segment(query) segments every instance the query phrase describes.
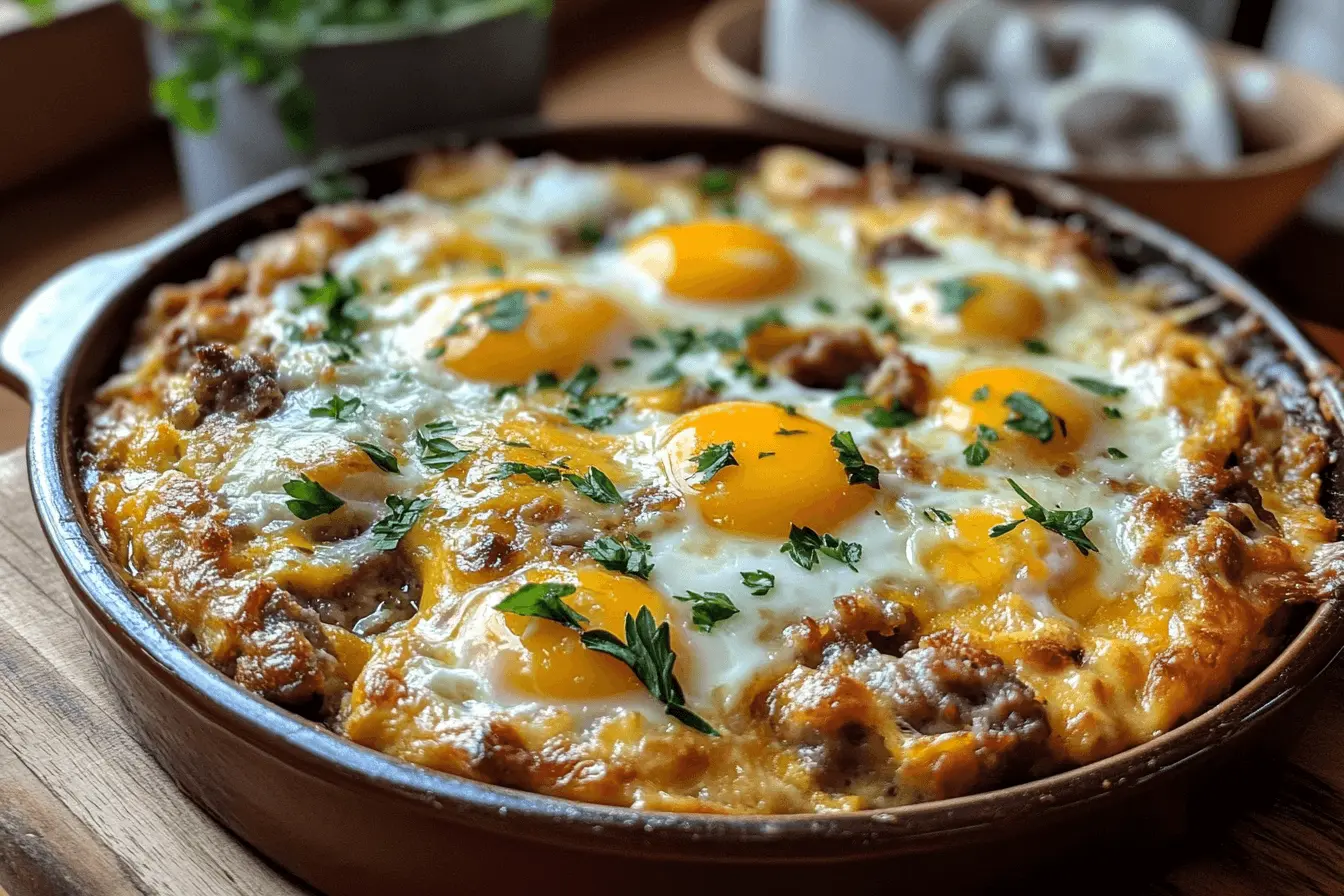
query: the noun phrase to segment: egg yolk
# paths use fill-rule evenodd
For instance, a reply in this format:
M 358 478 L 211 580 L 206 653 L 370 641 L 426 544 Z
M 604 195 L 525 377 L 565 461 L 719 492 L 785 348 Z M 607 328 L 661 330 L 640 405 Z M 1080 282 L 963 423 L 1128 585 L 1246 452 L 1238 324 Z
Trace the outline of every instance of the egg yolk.
M 1096 562 L 1075 559 L 1076 551 L 1058 536 L 1031 522 L 1027 522 L 998 537 L 990 537 L 993 527 L 1019 517 L 1015 510 L 1000 512 L 988 509 L 973 509 L 954 515 L 955 537 L 942 539 L 922 554 L 921 562 L 937 580 L 950 587 L 972 590 L 981 601 L 991 602 L 1005 594 L 1029 592 L 1048 594 L 1056 608 L 1076 618 L 1082 618 L 1097 608 L 1097 597 L 1095 592 Z M 963 610 L 954 610 L 953 615 L 965 615 Z
M 489 639 L 494 642 L 490 660 L 494 675 L 515 690 L 525 694 L 558 699 L 581 699 L 604 698 L 644 689 L 630 668 L 618 659 L 583 647 L 579 632 L 554 621 L 496 611 L 492 607 L 511 592 L 512 588 L 489 595 L 487 612 L 496 614 L 489 627 Z M 528 576 L 533 581 L 569 581 L 577 590 L 562 600 L 586 619 L 585 630 L 603 629 L 625 640 L 625 615 L 636 616 L 641 608 L 646 606 L 660 624 L 669 618 L 667 603 L 657 591 L 639 579 L 601 569 L 582 569 L 575 573 L 556 570 Z M 676 670 L 679 677 L 684 676 L 688 667 L 676 627 L 672 632 L 672 649 L 678 654 Z
M 961 332 L 976 339 L 1019 342 L 1031 337 L 1038 332 L 1045 321 L 1044 306 L 1036 293 L 1022 283 L 997 273 L 982 273 L 966 278 L 967 285 L 975 292 L 958 311 Z
M 666 432 L 659 452 L 669 476 L 698 508 L 705 521 L 716 527 L 752 536 L 787 538 L 791 524 L 812 528 L 820 534 L 830 532 L 869 504 L 875 491 L 867 485 L 851 485 L 830 441 L 836 431 L 814 420 L 766 403 L 734 401 L 712 404 L 681 416 Z M 730 443 L 736 464 L 721 467 L 709 477 L 697 471 L 703 451 Z
M 974 431 L 980 424 L 992 428 L 998 436 L 998 441 L 988 443 L 992 454 L 996 449 L 1005 448 L 1045 459 L 1060 459 L 1080 449 L 1087 441 L 1094 416 L 1099 412 L 1093 400 L 1079 389 L 1040 371 L 1011 367 L 974 369 L 958 376 L 944 389 L 944 395 L 955 403 L 953 409 L 944 416 L 953 427 Z M 1049 416 L 1048 439 L 1042 440 L 1047 428 L 1030 426 L 1030 418 L 1010 427 L 1009 420 L 1020 420 L 1025 416 L 1009 402 L 1027 407 L 1030 415 L 1033 404 L 1042 407 Z M 1032 431 L 1022 432 L 1023 425 Z
M 543 370 L 564 377 L 573 373 L 592 356 L 624 313 L 617 304 L 603 295 L 580 288 L 539 281 L 495 280 L 456 286 L 440 298 L 431 314 L 443 318 L 442 331 L 429 342 L 427 351 L 449 369 L 466 378 L 500 384 L 520 382 Z
M 800 277 L 800 265 L 792 253 L 778 238 L 755 226 L 737 220 L 698 220 L 658 228 L 632 242 L 626 249 L 626 258 L 631 264 L 662 282 L 670 293 L 685 299 L 697 301 L 729 301 L 758 299 L 780 293 L 792 287 Z

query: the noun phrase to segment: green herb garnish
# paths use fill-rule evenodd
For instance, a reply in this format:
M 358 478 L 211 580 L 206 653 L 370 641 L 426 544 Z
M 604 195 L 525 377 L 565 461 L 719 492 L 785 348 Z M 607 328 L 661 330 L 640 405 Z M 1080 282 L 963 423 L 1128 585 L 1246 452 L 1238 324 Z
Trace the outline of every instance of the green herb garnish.
M 572 485 L 581 494 L 600 504 L 623 504 L 624 500 L 618 490 L 608 476 L 596 467 L 589 467 L 587 474 L 583 476 L 571 473 L 563 474 L 563 478 Z
M 1050 347 L 1045 341 L 1038 339 L 1026 339 L 1023 343 L 1023 348 L 1029 353 L 1039 355 L 1046 355 L 1050 353 Z
M 654 565 L 650 557 L 651 545 L 632 533 L 624 546 L 618 539 L 608 536 L 603 536 L 587 543 L 584 548 L 586 553 L 607 569 L 628 574 L 644 580 L 648 579 Z
M 340 421 L 346 421 L 352 418 L 362 405 L 361 398 L 355 397 L 345 399 L 338 395 L 333 395 L 326 404 L 310 408 L 309 416 L 315 418 L 328 418 Z
M 699 190 L 702 196 L 711 198 L 729 196 L 735 192 L 737 185 L 737 174 L 731 170 L 723 168 L 711 168 L 703 173 L 699 182 Z
M 585 364 L 564 384 L 563 391 L 573 399 L 581 400 L 588 396 L 600 377 L 600 372 L 593 364 Z
M 327 271 L 318 285 L 300 284 L 298 290 L 304 305 L 324 307 L 327 317 L 327 326 L 322 335 L 322 339 L 336 346 L 338 350 L 332 359 L 338 362 L 348 360 L 351 355 L 359 354 L 360 350 L 354 340 L 359 323 L 368 318 L 367 310 L 358 305 L 356 300 L 363 294 L 360 284 L 355 279 L 341 279 Z
M 766 570 L 757 570 L 740 573 L 743 585 L 748 588 L 753 596 L 764 596 L 775 587 L 776 577 Z
M 561 600 L 577 591 L 574 585 L 558 583 L 527 583 L 495 605 L 495 609 L 521 616 L 547 619 L 581 632 L 587 619 Z
M 952 516 L 941 509 L 935 508 L 926 508 L 923 513 L 925 517 L 931 521 L 938 522 L 948 525 L 952 525 L 954 521 Z
M 837 311 L 835 304 L 830 300 L 822 295 L 814 299 L 812 303 L 813 307 L 818 313 L 826 315 L 833 315 Z
M 692 621 L 701 632 L 710 633 L 715 624 L 737 615 L 740 611 L 733 603 L 729 596 L 721 592 L 699 592 L 687 590 L 687 596 L 672 595 L 675 600 L 692 603 Z
M 421 462 L 427 467 L 436 471 L 443 472 L 469 456 L 471 452 L 458 447 L 445 436 L 449 433 L 456 431 L 456 426 L 452 421 L 444 420 L 427 424 L 417 429 L 416 438 Z
M 363 450 L 373 463 L 385 471 L 396 474 L 400 473 L 398 460 L 394 455 L 379 446 L 369 442 L 354 442 L 356 446 Z
M 729 466 L 739 466 L 738 462 L 733 454 L 734 443 L 730 441 L 724 443 L 710 444 L 699 453 L 691 456 L 691 460 L 696 462 L 696 472 L 700 477 L 700 483 L 707 482 L 723 469 Z
M 1118 408 L 1110 406 L 1103 406 L 1102 411 L 1104 416 L 1110 419 L 1123 419 L 1123 414 Z
M 1128 455 L 1120 449 L 1115 447 L 1108 447 L 1107 452 L 1108 456 L 1114 459 L 1124 459 L 1128 458 Z
M 567 417 L 578 425 L 591 430 L 599 430 L 611 424 L 616 416 L 624 409 L 627 401 L 626 396 L 615 394 L 600 394 L 588 396 L 566 408 Z
M 876 466 L 866 463 L 859 450 L 851 433 L 847 431 L 839 431 L 830 439 L 830 444 L 836 449 L 839 461 L 846 471 L 849 485 L 862 484 L 876 489 L 880 488 L 879 481 L 879 471 Z
M 1004 404 L 1017 415 L 1005 421 L 1005 427 L 1036 438 L 1044 444 L 1052 440 L 1054 431 L 1055 416 L 1033 397 L 1025 392 L 1014 391 L 1004 399 Z
M 972 284 L 966 278 L 956 278 L 939 281 L 934 285 L 940 297 L 940 307 L 943 313 L 950 314 L 956 314 L 961 311 L 965 304 L 981 292 L 981 288 Z
M 490 479 L 503 480 L 519 475 L 525 475 L 540 483 L 551 483 L 558 482 L 562 474 L 560 470 L 553 467 L 536 466 L 518 462 L 508 461 L 500 464 L 490 475 Z
M 1102 397 L 1113 398 L 1123 397 L 1129 391 L 1127 387 L 1117 385 L 1093 378 L 1083 377 L 1071 377 L 1070 381 L 1075 384 Z
M 289 481 L 283 484 L 283 489 L 290 499 L 285 502 L 288 509 L 301 520 L 309 520 L 315 517 L 331 513 L 343 506 L 344 502 L 305 474 L 301 474 L 299 479 Z
M 843 542 L 828 534 L 821 536 L 809 527 L 800 527 L 791 523 L 789 539 L 780 549 L 804 569 L 811 570 L 818 561 L 818 554 L 825 555 L 845 564 L 853 571 L 857 571 L 855 564 L 861 559 L 862 546 L 856 543 Z
M 787 326 L 786 320 L 779 309 L 771 308 L 746 318 L 742 325 L 742 334 L 744 338 L 752 335 L 768 325 Z
M 990 537 L 996 538 L 1008 533 L 1027 520 L 1035 521 L 1044 528 L 1060 535 L 1072 543 L 1085 558 L 1091 552 L 1099 552 L 1098 548 L 1084 532 L 1084 527 L 1093 520 L 1092 508 L 1083 508 L 1076 510 L 1048 510 L 1029 495 L 1010 477 L 1008 481 L 1013 490 L 1029 505 L 1021 511 L 1024 518 L 994 526 L 989 531 Z
M 871 425 L 880 429 L 905 427 L 918 419 L 917 415 L 911 410 L 905 407 L 898 401 L 893 401 L 891 408 L 875 407 L 865 412 L 864 419 Z
M 389 495 L 385 500 L 390 512 L 372 526 L 371 531 L 374 536 L 373 545 L 377 550 L 386 551 L 395 549 L 403 537 L 409 532 L 425 509 L 431 505 L 429 498 L 421 498 L 406 500 L 394 495 Z
M 986 400 L 989 397 L 990 389 L 988 385 L 983 385 L 975 389 L 971 394 L 971 399 L 978 402 Z

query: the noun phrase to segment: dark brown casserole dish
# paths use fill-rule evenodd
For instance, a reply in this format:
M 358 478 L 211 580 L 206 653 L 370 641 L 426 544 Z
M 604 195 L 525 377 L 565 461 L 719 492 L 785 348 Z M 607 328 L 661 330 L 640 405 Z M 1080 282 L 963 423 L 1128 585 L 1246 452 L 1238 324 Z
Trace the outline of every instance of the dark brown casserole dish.
M 115 565 L 93 545 L 74 479 L 74 445 L 84 425 L 79 411 L 124 344 L 92 335 L 127 332 L 150 288 L 200 277 L 214 259 L 296 219 L 306 206 L 291 184 L 279 182 L 139 249 L 89 262 L 54 282 L 10 329 L 5 363 L 22 378 L 34 399 L 33 483 L 44 525 L 73 581 L 88 598 L 88 630 L 155 752 L 185 788 L 251 841 L 320 886 L 340 893 L 441 880 L 490 880 L 504 847 L 516 837 L 546 841 L 551 870 L 519 871 L 546 880 L 562 860 L 580 868 L 584 849 L 626 853 L 602 862 L 702 861 L 705 841 L 732 864 L 773 856 L 770 867 L 723 867 L 716 881 L 777 879 L 793 889 L 806 880 L 853 880 L 898 855 L 908 875 L 936 865 L 940 851 L 974 845 L 987 857 L 1027 841 L 1058 846 L 1082 830 L 1071 820 L 1085 806 L 1100 820 L 1128 809 L 1158 783 L 1201 766 L 1215 743 L 1249 741 L 1267 717 L 1321 670 L 1340 644 L 1334 602 L 1274 622 L 1302 630 L 1268 668 L 1217 707 L 1145 744 L 1075 770 L 994 792 L 928 804 L 809 817 L 709 817 L 580 805 L 426 772 L 339 741 L 318 727 L 259 702 L 193 658 L 125 592 Z M 1333 410 L 1339 397 L 1327 366 L 1275 309 L 1216 264 L 1149 225 L 1059 185 L 1044 181 L 1008 189 L 1019 212 L 1074 221 L 1098 239 L 1121 272 L 1173 275 L 1188 286 L 1181 300 L 1193 327 L 1215 334 L 1236 325 L 1234 364 L 1278 396 L 1295 428 L 1324 440 L 1323 505 L 1336 517 Z M 523 156 L 550 149 L 580 159 L 657 159 L 690 152 L 724 163 L 739 161 L 775 141 L 727 132 L 597 129 L 514 137 L 504 142 Z M 77 297 L 90 321 L 76 336 L 64 321 L 57 352 L 38 349 L 44 316 L 75 314 L 49 297 Z M 405 176 L 405 154 L 389 154 L 363 168 L 376 195 L 395 189 Z M 354 868 L 340 842 L 353 836 L 371 845 Z M 983 194 L 993 185 L 971 176 L 952 175 L 958 185 Z M 282 820 L 296 810 L 311 820 L 300 831 Z M 447 834 L 462 847 L 446 851 L 431 844 Z M 827 147 L 834 154 L 859 162 L 853 149 Z M 95 296 L 78 289 L 92 280 L 99 284 Z M 914 173 L 925 177 L 934 169 L 915 163 Z M 728 731 L 725 716 L 709 715 Z M 69 350 L 59 365 L 51 356 Z

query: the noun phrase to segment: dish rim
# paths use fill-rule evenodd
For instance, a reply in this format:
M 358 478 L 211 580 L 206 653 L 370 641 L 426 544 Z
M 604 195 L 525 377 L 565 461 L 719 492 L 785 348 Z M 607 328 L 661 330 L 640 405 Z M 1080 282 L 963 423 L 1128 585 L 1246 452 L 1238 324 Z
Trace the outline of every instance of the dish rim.
M 705 842 L 732 841 L 735 857 L 832 861 L 952 838 L 967 841 L 1002 823 L 1031 824 L 1098 799 L 1127 794 L 1181 767 L 1202 762 L 1277 712 L 1320 675 L 1344 647 L 1344 606 L 1336 599 L 1323 600 L 1293 639 L 1254 677 L 1197 716 L 1151 740 L 1091 764 L 1016 785 L 942 801 L 829 814 L 717 815 L 655 811 L 587 803 L 467 779 L 422 767 L 364 747 L 244 690 L 177 640 L 127 586 L 88 524 L 75 460 L 77 408 L 88 394 L 76 394 L 76 374 L 85 372 L 91 347 L 130 308 L 142 308 L 158 266 L 195 243 L 299 191 L 309 176 L 298 170 L 280 174 L 130 250 L 85 261 L 100 282 L 97 299 L 81 322 L 64 321 L 68 333 L 47 335 L 62 354 L 42 372 L 23 368 L 12 345 L 42 331 L 24 315 L 55 295 L 61 275 L 33 295 L 6 331 L 1 352 L 9 385 L 26 391 L 33 406 L 28 453 L 30 483 L 44 533 L 76 595 L 96 623 L 132 658 L 191 708 L 303 773 L 408 799 L 428 811 L 515 837 L 565 843 L 580 849 L 628 851 L 630 832 L 659 855 L 701 859 Z M 1220 262 L 1164 228 L 1093 194 L 1042 175 L 1006 176 L 987 167 L 964 166 L 973 178 L 1003 186 L 1061 217 L 1083 213 L 1115 236 L 1132 239 L 1259 316 L 1300 370 L 1337 435 L 1344 412 L 1337 370 L 1275 305 Z M 701 143 L 734 139 L 762 147 L 793 138 L 761 129 L 666 125 L 590 124 L 566 127 L 509 125 L 472 131 L 469 138 L 533 141 L 585 140 L 612 148 L 598 155 L 620 157 L 629 143 Z M 347 155 L 353 169 L 390 162 L 445 143 L 442 135 L 421 135 L 375 145 Z M 793 141 L 829 153 L 853 153 L 872 141 Z M 943 162 L 917 151 L 911 155 L 936 172 L 957 174 Z M 117 332 L 116 345 L 124 346 L 127 333 Z

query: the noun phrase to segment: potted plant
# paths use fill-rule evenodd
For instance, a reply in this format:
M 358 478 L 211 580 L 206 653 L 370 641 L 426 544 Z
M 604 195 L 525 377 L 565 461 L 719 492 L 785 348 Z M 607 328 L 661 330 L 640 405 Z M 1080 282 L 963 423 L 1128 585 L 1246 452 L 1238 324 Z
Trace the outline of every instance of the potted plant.
M 127 0 L 127 6 L 144 21 L 156 108 L 174 124 L 174 144 L 185 201 L 190 210 L 201 209 L 274 172 L 319 158 L 323 151 L 476 120 L 534 113 L 538 107 L 545 57 L 548 0 Z M 40 15 L 49 14 L 51 0 L 24 0 Z

